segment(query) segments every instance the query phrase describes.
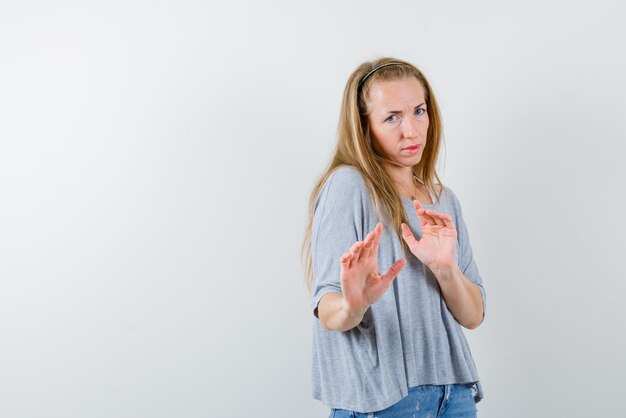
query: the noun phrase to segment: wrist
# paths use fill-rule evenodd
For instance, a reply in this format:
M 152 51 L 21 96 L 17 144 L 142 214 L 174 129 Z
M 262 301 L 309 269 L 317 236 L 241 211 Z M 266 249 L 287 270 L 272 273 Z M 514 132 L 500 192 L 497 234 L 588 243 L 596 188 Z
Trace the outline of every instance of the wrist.
M 342 303 L 341 309 L 344 314 L 346 318 L 357 323 L 361 321 L 365 313 L 369 307 L 362 309 L 357 309 L 350 307 L 344 296 Z
M 459 271 L 458 266 L 455 261 L 451 259 L 452 260 L 441 261 L 443 262 L 434 263 L 428 266 L 429 268 L 437 278 L 438 280 L 443 279 L 454 276 L 457 271 Z

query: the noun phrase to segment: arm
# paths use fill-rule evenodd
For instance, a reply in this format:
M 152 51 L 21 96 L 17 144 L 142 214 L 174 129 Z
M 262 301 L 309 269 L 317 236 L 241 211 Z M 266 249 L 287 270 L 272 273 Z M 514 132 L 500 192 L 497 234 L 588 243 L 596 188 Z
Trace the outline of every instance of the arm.
M 480 289 L 463 275 L 455 262 L 436 268 L 431 268 L 438 281 L 445 301 L 448 308 L 456 320 L 464 327 L 470 329 L 475 329 L 482 323 L 483 317 L 483 306 L 482 295 Z
M 334 292 L 330 292 L 322 297 L 318 305 L 318 313 L 321 325 L 328 330 L 337 331 L 346 331 L 353 328 L 361 322 L 366 310 L 352 311 L 348 307 L 342 294 Z
M 407 262 L 403 259 L 396 261 L 384 276 L 380 274 L 378 268 L 378 250 L 383 228 L 381 223 L 378 223 L 374 230 L 368 234 L 364 241 L 356 242 L 349 251 L 343 254 L 340 261 L 340 282 L 342 293 L 330 292 L 324 295 L 318 304 L 318 315 L 321 325 L 329 330 L 346 331 L 353 328 L 360 323 L 367 309 L 381 297 Z
M 482 295 L 480 288 L 463 274 L 456 263 L 454 255 L 456 250 L 457 236 L 457 231 L 450 215 L 423 209 L 418 201 L 414 201 L 414 208 L 422 226 L 423 234 L 421 239 L 417 241 L 407 224 L 402 224 L 402 232 L 403 238 L 414 255 L 433 272 L 438 281 L 443 297 L 450 312 L 461 325 L 469 329 L 473 329 L 479 326 L 482 322 L 484 315 Z

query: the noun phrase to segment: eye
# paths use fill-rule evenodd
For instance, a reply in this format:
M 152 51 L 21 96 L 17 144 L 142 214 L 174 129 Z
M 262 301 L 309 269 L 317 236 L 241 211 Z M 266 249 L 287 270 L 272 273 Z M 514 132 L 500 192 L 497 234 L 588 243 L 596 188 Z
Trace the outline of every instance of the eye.
M 386 117 L 385 122 L 393 122 L 396 120 L 391 118 L 397 118 L 397 115 L 393 114 L 391 115 L 387 118 Z
M 421 108 L 416 109 L 416 113 L 417 115 L 421 115 L 427 112 L 426 111 L 425 109 L 420 107 Z

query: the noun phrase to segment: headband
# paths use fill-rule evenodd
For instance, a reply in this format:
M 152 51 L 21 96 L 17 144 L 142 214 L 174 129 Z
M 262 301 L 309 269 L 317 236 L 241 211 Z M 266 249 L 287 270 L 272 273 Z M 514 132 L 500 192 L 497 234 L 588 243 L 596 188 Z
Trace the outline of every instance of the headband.
M 373 69 L 363 77 L 359 83 L 359 87 L 363 84 L 368 77 L 379 69 L 385 67 L 385 66 L 396 65 L 403 65 L 403 63 L 399 62 L 387 62 L 389 63 L 385 63 L 378 66 Z

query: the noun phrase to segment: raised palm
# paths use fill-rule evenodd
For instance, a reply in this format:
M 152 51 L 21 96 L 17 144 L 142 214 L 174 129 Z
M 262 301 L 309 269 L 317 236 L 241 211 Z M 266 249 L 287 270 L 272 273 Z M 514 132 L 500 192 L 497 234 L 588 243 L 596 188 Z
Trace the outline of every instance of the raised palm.
M 350 250 L 341 256 L 341 271 L 340 278 L 343 295 L 349 309 L 355 312 L 363 312 L 381 297 L 404 266 L 406 262 L 402 259 L 395 262 L 386 274 L 380 275 L 378 268 L 378 249 L 382 232 L 382 224 L 378 223 L 373 231 L 368 234 L 365 240 L 356 242 Z
M 431 268 L 453 262 L 455 254 L 457 239 L 457 232 L 453 221 L 450 215 L 423 209 L 418 201 L 413 201 L 414 207 L 422 228 L 422 237 L 418 241 L 414 236 L 407 224 L 401 224 L 402 235 L 410 250 L 421 262 Z

